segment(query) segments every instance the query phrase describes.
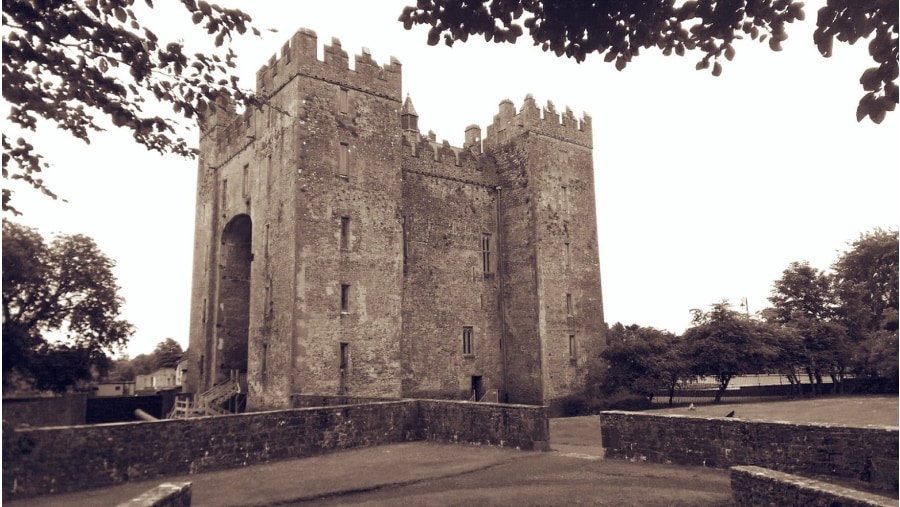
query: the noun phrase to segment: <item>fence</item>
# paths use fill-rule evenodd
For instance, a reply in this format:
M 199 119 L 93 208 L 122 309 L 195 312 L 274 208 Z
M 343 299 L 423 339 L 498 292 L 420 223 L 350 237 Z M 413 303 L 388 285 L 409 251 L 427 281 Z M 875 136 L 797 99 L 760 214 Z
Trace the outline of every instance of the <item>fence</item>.
M 721 401 L 730 403 L 760 401 L 790 397 L 809 396 L 815 394 L 853 393 L 868 389 L 862 379 L 844 378 L 840 385 L 835 385 L 830 377 L 823 377 L 816 393 L 807 378 L 801 378 L 802 384 L 791 384 L 786 376 L 776 374 L 738 375 L 730 381 L 726 390 L 721 397 Z M 718 384 L 714 377 L 707 377 L 678 383 L 672 400 L 673 404 L 696 403 L 710 403 L 714 401 L 718 388 Z M 669 392 L 659 391 L 653 398 L 653 404 L 669 404 Z

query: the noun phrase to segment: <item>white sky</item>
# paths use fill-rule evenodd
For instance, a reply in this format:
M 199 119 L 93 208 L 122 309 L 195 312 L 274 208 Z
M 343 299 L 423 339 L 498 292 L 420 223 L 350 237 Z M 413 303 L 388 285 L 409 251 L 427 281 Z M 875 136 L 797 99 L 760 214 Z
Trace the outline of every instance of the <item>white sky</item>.
M 852 47 L 836 43 L 834 58 L 821 58 L 811 41 L 819 1 L 807 2 L 807 21 L 789 27 L 783 53 L 772 53 L 767 45 L 747 40 L 737 46 L 737 55 L 718 79 L 693 69 L 700 54 L 664 57 L 654 50 L 642 54 L 621 73 L 595 55 L 582 64 L 539 51 L 525 35 L 516 45 L 488 43 L 477 37 L 451 47 L 426 45 L 426 28 L 405 31 L 396 20 L 407 1 L 284 2 L 257 0 L 251 3 L 225 2 L 252 14 L 256 27 L 278 29 L 259 38 L 246 36 L 235 43 L 243 85 L 254 87 L 256 70 L 302 26 L 318 32 L 320 47 L 336 36 L 352 56 L 366 46 L 381 65 L 394 56 L 403 64 L 403 94 L 409 93 L 419 114 L 420 129 L 461 146 L 465 126 L 475 123 L 485 127 L 506 97 L 519 107 L 528 92 L 542 105 L 548 100 L 593 117 L 595 174 L 601 271 L 606 322 L 651 326 L 680 333 L 689 325 L 691 308 L 704 308 L 726 297 L 735 305 L 746 296 L 752 313 L 764 308 L 773 282 L 792 261 L 808 260 L 815 267 L 827 269 L 849 242 L 874 227 L 893 228 L 900 223 L 897 111 L 879 125 L 855 122 L 856 104 L 863 92 L 857 78 L 870 64 L 865 40 Z M 196 163 L 173 156 L 161 157 L 135 145 L 126 131 L 114 131 L 95 138 L 90 146 L 45 129 L 38 147 L 55 166 L 44 175 L 49 186 L 70 202 L 56 202 L 4 180 L 4 185 L 17 190 L 13 202 L 25 215 L 13 219 L 44 232 L 82 233 L 93 237 L 103 251 L 118 263 L 115 270 L 126 303 L 124 316 L 138 328 L 127 351 L 133 356 L 150 351 L 169 336 L 187 347 L 191 280 Z M 174 17 L 161 17 L 174 33 L 200 35 L 201 30 L 171 23 L 186 16 L 177 11 Z M 149 26 L 165 38 L 158 22 Z

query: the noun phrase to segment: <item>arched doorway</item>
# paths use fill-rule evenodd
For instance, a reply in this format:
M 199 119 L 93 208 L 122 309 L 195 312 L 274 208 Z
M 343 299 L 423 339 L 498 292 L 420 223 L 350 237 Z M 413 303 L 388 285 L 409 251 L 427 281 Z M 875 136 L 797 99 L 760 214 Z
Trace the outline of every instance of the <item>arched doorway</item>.
M 215 384 L 227 379 L 234 373 L 247 373 L 250 302 L 250 284 L 252 253 L 252 221 L 248 215 L 242 214 L 234 217 L 223 229 L 219 261 L 216 322 Z

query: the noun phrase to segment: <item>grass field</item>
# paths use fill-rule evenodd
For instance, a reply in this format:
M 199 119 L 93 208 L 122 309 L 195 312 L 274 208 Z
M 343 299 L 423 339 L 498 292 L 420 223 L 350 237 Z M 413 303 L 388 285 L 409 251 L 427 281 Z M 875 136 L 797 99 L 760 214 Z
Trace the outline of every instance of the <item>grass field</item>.
M 723 417 L 733 410 L 736 418 L 760 421 L 783 421 L 797 423 L 821 423 L 854 426 L 898 426 L 898 417 L 900 406 L 898 397 L 884 396 L 866 396 L 862 397 L 824 397 L 812 399 L 743 403 L 698 405 L 692 411 L 686 406 L 649 410 L 648 413 L 667 414 L 702 417 Z M 598 415 L 567 418 L 554 418 L 550 420 L 551 446 L 558 450 L 602 455 L 600 444 L 600 424 Z
M 694 411 L 685 406 L 652 410 L 651 413 L 670 414 L 704 417 L 722 417 L 734 410 L 734 417 L 747 420 L 770 421 L 783 421 L 797 423 L 827 423 L 854 426 L 897 426 L 900 413 L 899 397 L 893 396 L 867 396 L 849 397 L 824 397 L 808 399 L 745 403 L 713 404 L 696 405 Z

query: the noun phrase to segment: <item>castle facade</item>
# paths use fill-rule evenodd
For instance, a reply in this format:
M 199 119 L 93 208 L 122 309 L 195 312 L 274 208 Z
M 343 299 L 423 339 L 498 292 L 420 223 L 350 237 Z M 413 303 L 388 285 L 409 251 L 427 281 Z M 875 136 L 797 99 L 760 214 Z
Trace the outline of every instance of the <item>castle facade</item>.
M 201 122 L 187 392 L 204 391 L 231 374 L 247 375 L 248 409 L 289 408 L 291 394 L 451 398 L 551 405 L 582 385 L 589 359 L 596 357 L 605 342 L 598 252 L 590 117 L 576 119 L 568 109 L 560 115 L 551 104 L 540 109 L 529 95 L 519 110 L 505 99 L 483 137 L 478 125 L 467 127 L 462 148 L 418 131 L 418 117 L 411 100 L 401 94 L 401 64 L 394 59 L 380 67 L 364 49 L 351 71 L 347 54 L 336 39 L 324 47 L 324 62 L 317 59 L 316 33 L 301 29 L 257 74 L 257 93 L 268 100 L 265 108 L 237 114 L 224 103 Z

